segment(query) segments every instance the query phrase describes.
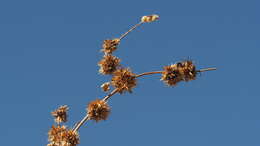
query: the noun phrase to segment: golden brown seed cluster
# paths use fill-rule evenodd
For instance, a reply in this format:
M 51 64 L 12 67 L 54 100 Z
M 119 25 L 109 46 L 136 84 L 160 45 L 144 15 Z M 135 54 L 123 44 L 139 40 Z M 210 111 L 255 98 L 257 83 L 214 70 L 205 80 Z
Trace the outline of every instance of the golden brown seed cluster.
M 67 122 L 67 116 L 68 118 L 67 114 L 68 106 L 66 105 L 62 105 L 64 106 L 61 106 L 56 110 L 52 112 L 51 111 L 52 116 L 56 119 L 54 119 L 57 124 L 58 122 L 58 124 L 62 122 Z
M 79 144 L 79 137 L 78 133 L 73 131 L 74 130 L 68 129 L 64 126 L 52 126 L 48 133 L 49 138 L 48 139 L 50 143 L 46 146 L 77 146 L 75 145 Z
M 182 81 L 186 81 L 195 80 L 196 78 L 196 68 L 192 61 L 188 60 L 187 61 L 179 62 L 175 64 L 173 64 L 169 66 L 165 66 L 162 75 L 161 80 L 163 80 L 166 84 L 170 86 L 174 86 L 177 85 L 178 82 Z
M 108 54 L 106 56 L 105 54 L 103 58 L 98 64 L 100 67 L 99 71 L 100 73 L 105 75 L 112 74 L 113 74 L 113 72 L 117 70 L 117 69 L 120 65 L 120 59 L 112 55 Z
M 135 77 L 136 75 L 135 74 L 131 72 L 131 70 L 127 68 L 122 68 L 124 69 L 118 69 L 118 70 L 114 72 L 114 76 L 112 78 L 111 82 L 113 86 L 117 89 L 118 89 L 118 92 L 122 94 L 123 92 L 127 91 L 131 93 L 132 92 L 132 88 L 134 88 L 137 84 L 136 77 Z
M 103 49 L 100 51 L 102 51 L 107 54 L 110 54 L 116 50 L 118 45 L 119 45 L 120 41 L 120 39 L 116 38 L 117 39 L 109 40 L 104 40 L 103 45 L 102 44 Z
M 157 15 L 150 15 L 148 16 L 144 16 L 141 18 L 141 22 L 145 23 L 146 22 L 151 22 L 155 21 L 159 19 L 159 16 Z
M 97 122 L 101 120 L 106 120 L 108 117 L 110 113 L 110 108 L 106 102 L 102 100 L 96 99 L 98 100 L 93 101 L 88 104 L 87 111 L 88 115 L 91 120 L 95 120 Z

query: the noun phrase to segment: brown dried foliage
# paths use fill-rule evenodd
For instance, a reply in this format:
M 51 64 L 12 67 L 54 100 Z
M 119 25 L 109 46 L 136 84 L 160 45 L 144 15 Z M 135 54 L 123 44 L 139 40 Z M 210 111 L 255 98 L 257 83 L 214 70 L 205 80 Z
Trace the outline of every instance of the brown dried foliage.
M 134 88 L 137 84 L 136 78 L 134 73 L 132 73 L 130 69 L 126 68 L 121 68 L 123 69 L 117 69 L 119 70 L 115 71 L 111 80 L 111 84 L 117 89 L 118 89 L 118 92 L 122 94 L 123 92 L 127 91 L 131 93 L 132 92 L 132 88 Z
M 95 120 L 97 122 L 101 120 L 106 120 L 108 117 L 110 113 L 110 108 L 106 102 L 102 100 L 98 99 L 94 101 L 93 101 L 88 104 L 87 111 L 88 115 L 91 120 Z

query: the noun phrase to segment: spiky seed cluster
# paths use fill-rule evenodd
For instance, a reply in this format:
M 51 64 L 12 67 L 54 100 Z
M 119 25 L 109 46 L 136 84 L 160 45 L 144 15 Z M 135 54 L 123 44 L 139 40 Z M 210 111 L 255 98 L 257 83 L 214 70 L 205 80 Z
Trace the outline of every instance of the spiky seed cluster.
M 141 22 L 145 23 L 150 22 L 151 22 L 155 21 L 159 19 L 159 16 L 157 15 L 150 15 L 148 16 L 144 16 L 141 18 Z
M 112 73 L 117 70 L 117 69 L 120 65 L 120 59 L 112 55 L 108 54 L 106 56 L 105 54 L 103 58 L 98 64 L 98 66 L 100 66 L 99 72 L 102 74 L 106 75 L 110 74 L 114 74 Z
M 192 61 L 188 60 L 187 61 L 179 62 L 175 64 L 173 64 L 169 66 L 165 66 L 162 75 L 161 80 L 162 80 L 167 84 L 170 86 L 176 86 L 178 82 L 182 81 L 186 81 L 195 80 L 196 78 L 196 70 L 195 66 Z
M 120 40 L 121 39 L 115 38 L 117 39 L 109 40 L 104 40 L 103 45 L 102 44 L 103 49 L 100 51 L 102 51 L 107 54 L 110 54 L 117 49 L 118 44 L 119 46 Z
M 101 86 L 102 90 L 106 92 L 110 90 L 110 82 L 105 82 L 107 83 L 103 83 Z
M 121 68 L 123 69 L 119 69 L 115 71 L 111 80 L 111 84 L 117 89 L 118 89 L 118 92 L 122 94 L 123 92 L 127 91 L 131 93 L 132 92 L 132 88 L 134 88 L 135 87 L 137 83 L 136 78 L 134 73 L 132 73 L 130 69 L 126 68 Z
M 48 139 L 50 143 L 46 146 L 77 146 L 75 145 L 79 144 L 79 137 L 78 133 L 73 131 L 74 130 L 68 129 L 63 125 L 64 126 L 52 126 L 48 133 L 49 139 Z
M 99 99 L 96 100 L 89 103 L 87 109 L 88 115 L 91 120 L 95 120 L 97 122 L 101 120 L 106 120 L 108 117 L 110 113 L 110 108 L 108 104 L 104 101 Z
M 62 105 L 64 106 L 61 106 L 57 109 L 55 111 L 51 112 L 52 116 L 56 119 L 54 119 L 57 124 L 58 122 L 58 124 L 62 122 L 67 122 L 67 116 L 68 118 L 67 113 L 68 109 L 69 109 L 67 105 Z

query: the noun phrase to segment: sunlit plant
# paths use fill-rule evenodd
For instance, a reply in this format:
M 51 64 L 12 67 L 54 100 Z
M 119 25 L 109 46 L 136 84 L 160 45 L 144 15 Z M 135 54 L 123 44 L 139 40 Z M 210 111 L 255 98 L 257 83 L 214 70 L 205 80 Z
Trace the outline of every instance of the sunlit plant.
M 67 117 L 68 106 L 66 105 L 61 106 L 57 109 L 51 113 L 54 118 L 56 124 L 52 126 L 48 133 L 48 138 L 49 144 L 46 146 L 75 146 L 80 143 L 79 134 L 78 132 L 84 123 L 91 120 L 98 122 L 102 120 L 106 120 L 109 116 L 111 109 L 108 104 L 110 98 L 117 93 L 122 94 L 128 92 L 132 93 L 134 87 L 138 86 L 138 79 L 141 77 L 153 74 L 160 74 L 161 76 L 160 80 L 169 86 L 176 86 L 180 82 L 184 81 L 186 82 L 197 79 L 197 74 L 206 71 L 215 70 L 216 68 L 197 69 L 192 60 L 184 60 L 171 65 L 165 66 L 159 71 L 155 71 L 138 74 L 133 73 L 131 69 L 124 67 L 120 64 L 121 60 L 117 57 L 113 55 L 113 52 L 117 50 L 122 40 L 131 32 L 139 26 L 143 24 L 153 22 L 159 19 L 159 15 L 152 15 L 148 16 L 143 16 L 140 21 L 129 30 L 118 38 L 104 40 L 102 47 L 103 49 L 101 50 L 104 54 L 103 58 L 98 62 L 99 69 L 99 73 L 105 75 L 111 75 L 111 80 L 101 85 L 101 89 L 105 92 L 109 92 L 112 85 L 113 90 L 109 94 L 102 98 L 91 101 L 86 107 L 86 112 L 82 120 L 76 122 L 74 126 L 71 128 L 61 124 L 67 122 Z

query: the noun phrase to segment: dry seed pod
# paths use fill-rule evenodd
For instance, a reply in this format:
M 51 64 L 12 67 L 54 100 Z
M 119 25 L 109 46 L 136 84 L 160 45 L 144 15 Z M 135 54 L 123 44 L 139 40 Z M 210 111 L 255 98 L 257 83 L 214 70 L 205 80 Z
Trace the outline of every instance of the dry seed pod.
M 135 87 L 137 83 L 136 79 L 136 75 L 135 74 L 131 72 L 131 70 L 127 68 L 122 68 L 124 69 L 119 69 L 114 72 L 111 82 L 112 85 L 119 90 L 118 92 L 122 94 L 123 92 L 127 91 L 131 93 L 132 92 L 132 88 L 134 88 Z
M 101 120 L 105 120 L 107 119 L 109 114 L 110 114 L 110 108 L 106 102 L 102 100 L 96 99 L 98 100 L 93 101 L 89 103 L 87 109 L 88 115 L 91 120 L 95 120 L 97 122 Z
M 166 84 L 170 86 L 174 86 L 177 85 L 178 82 L 182 81 L 186 81 L 195 80 L 197 72 L 196 73 L 196 68 L 192 61 L 188 60 L 187 61 L 179 62 L 175 64 L 169 66 L 165 66 L 162 75 L 161 80 L 165 82 Z
M 141 22 L 145 23 L 150 22 L 151 22 L 155 21 L 159 19 L 159 16 L 157 15 L 150 15 L 148 16 L 144 16 L 141 18 Z
M 117 69 L 120 65 L 119 62 L 120 64 L 120 59 L 116 57 L 109 54 L 105 55 L 104 55 L 103 59 L 98 63 L 98 66 L 100 66 L 99 72 L 102 74 L 106 75 L 110 74 L 114 74 L 112 73 L 117 70 Z
M 106 92 L 110 90 L 110 82 L 105 82 L 107 83 L 103 83 L 101 86 L 101 88 L 102 88 L 104 92 Z
M 110 54 L 117 49 L 118 44 L 119 46 L 120 40 L 121 39 L 115 38 L 117 39 L 109 40 L 104 40 L 103 45 L 102 44 L 103 49 L 100 51 L 102 51 L 107 54 Z
M 57 124 L 58 122 L 58 124 L 62 122 L 67 122 L 67 116 L 68 118 L 67 113 L 68 109 L 69 109 L 67 105 L 62 105 L 64 106 L 61 106 L 56 110 L 52 112 L 51 111 L 52 116 L 56 119 L 54 119 Z
M 78 133 L 70 129 L 67 129 L 64 125 L 62 126 L 52 126 L 48 133 L 50 145 L 49 143 L 47 146 L 77 146 L 75 145 L 79 144 L 79 137 Z

